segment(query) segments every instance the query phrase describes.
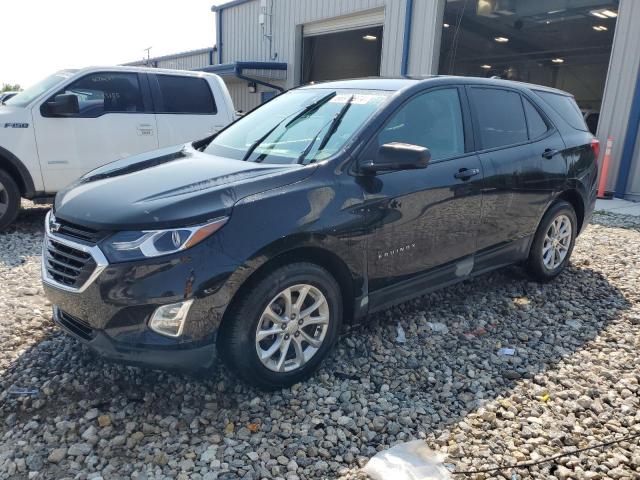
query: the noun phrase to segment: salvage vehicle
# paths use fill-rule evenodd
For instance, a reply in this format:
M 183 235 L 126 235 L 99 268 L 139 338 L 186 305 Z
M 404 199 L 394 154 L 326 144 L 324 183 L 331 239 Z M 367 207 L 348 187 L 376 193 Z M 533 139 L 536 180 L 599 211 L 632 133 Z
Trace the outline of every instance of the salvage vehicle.
M 224 82 L 217 75 L 195 72 L 134 67 L 92 67 L 79 70 L 64 70 L 54 74 L 7 100 L 0 108 L 0 230 L 11 224 L 19 213 L 21 197 L 43 203 L 51 201 L 55 193 L 87 172 L 115 160 L 204 137 L 218 131 L 235 119 L 234 107 Z
M 423 79 L 364 79 L 316 84 L 294 89 L 269 101 L 210 138 L 118 161 L 89 173 L 57 195 L 53 210 L 47 215 L 42 266 L 45 293 L 54 306 L 54 319 L 61 327 L 105 357 L 132 364 L 157 368 L 196 370 L 212 366 L 217 357 L 247 382 L 263 389 L 277 389 L 306 379 L 327 355 L 342 329 L 363 321 L 371 313 L 444 286 L 520 262 L 535 280 L 550 281 L 567 266 L 577 236 L 586 226 L 594 209 L 598 148 L 571 94 L 544 87 L 501 80 L 457 77 L 434 77 Z

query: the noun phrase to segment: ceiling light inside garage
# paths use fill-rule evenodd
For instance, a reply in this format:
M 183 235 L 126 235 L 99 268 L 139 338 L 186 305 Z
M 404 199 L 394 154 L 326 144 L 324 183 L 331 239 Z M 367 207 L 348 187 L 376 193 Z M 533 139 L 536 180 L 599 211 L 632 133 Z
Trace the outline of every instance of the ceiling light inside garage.
M 443 27 L 445 28 L 449 28 L 451 26 L 447 23 L 443 23 Z
M 506 37 L 505 37 L 499 36 L 501 37 L 495 37 L 494 40 L 499 43 L 506 43 L 510 40 Z
M 491 65 L 485 64 L 480 66 L 482 67 L 480 68 L 487 70 L 491 69 L 492 67 Z
M 551 60 L 552 62 L 553 63 L 559 64 L 564 63 L 564 59 L 562 58 L 554 58 Z
M 611 10 L 607 9 L 602 9 L 591 10 L 590 13 L 592 15 L 602 19 L 616 18 L 618 14 L 616 13 L 618 12 Z
M 606 31 L 609 29 L 605 26 L 601 25 L 596 25 L 592 27 L 592 28 L 597 31 Z
M 367 41 L 373 41 L 377 40 L 377 36 L 371 35 L 364 35 L 362 38 Z

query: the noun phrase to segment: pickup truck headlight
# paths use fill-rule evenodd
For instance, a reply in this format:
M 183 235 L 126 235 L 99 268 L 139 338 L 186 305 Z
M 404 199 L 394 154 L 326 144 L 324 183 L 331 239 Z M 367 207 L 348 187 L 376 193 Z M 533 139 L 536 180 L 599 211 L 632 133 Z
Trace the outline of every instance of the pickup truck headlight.
M 110 262 L 122 262 L 162 256 L 191 248 L 201 242 L 220 229 L 227 221 L 229 217 L 221 217 L 200 225 L 189 227 L 161 230 L 129 231 L 118 232 L 107 239 L 102 246 L 104 252 Z

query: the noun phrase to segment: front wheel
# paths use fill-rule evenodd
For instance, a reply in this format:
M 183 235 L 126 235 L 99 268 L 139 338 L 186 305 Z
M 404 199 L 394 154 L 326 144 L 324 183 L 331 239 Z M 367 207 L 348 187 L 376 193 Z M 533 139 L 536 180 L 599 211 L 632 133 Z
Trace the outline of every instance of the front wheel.
M 332 275 L 320 266 L 309 263 L 295 263 L 278 268 L 244 291 L 221 326 L 218 336 L 218 350 L 225 364 L 247 382 L 263 390 L 272 390 L 292 385 L 309 377 L 327 354 L 337 339 L 342 319 L 342 301 L 339 287 Z
M 561 273 L 568 263 L 575 244 L 578 226 L 574 208 L 568 203 L 564 201 L 558 201 L 552 205 L 543 217 L 534 238 L 526 265 L 527 272 L 535 279 L 539 281 L 549 281 Z

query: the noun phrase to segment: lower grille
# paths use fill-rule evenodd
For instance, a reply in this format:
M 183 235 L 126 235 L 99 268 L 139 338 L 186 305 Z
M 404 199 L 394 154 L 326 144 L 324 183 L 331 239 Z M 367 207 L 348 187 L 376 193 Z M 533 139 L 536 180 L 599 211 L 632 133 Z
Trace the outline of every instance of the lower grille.
M 97 266 L 97 265 L 91 254 L 45 236 L 44 266 L 49 277 L 58 283 L 73 288 L 79 288 L 90 278 Z
M 86 340 L 91 340 L 94 336 L 94 330 L 88 323 L 57 308 L 57 319 L 60 324 L 69 331 L 77 336 Z

